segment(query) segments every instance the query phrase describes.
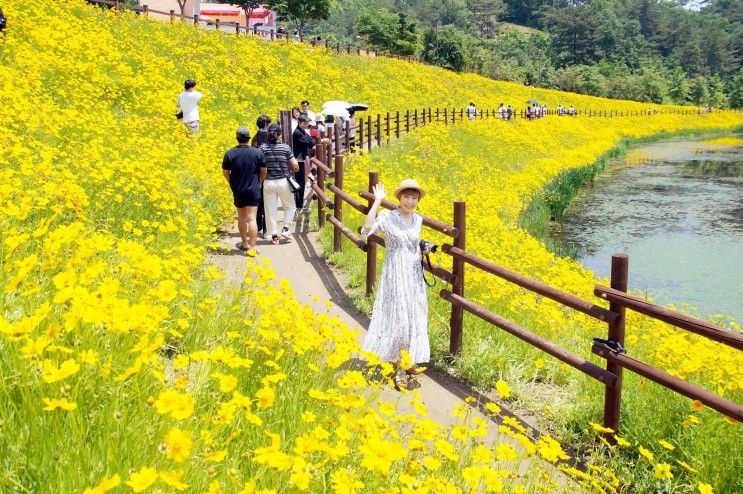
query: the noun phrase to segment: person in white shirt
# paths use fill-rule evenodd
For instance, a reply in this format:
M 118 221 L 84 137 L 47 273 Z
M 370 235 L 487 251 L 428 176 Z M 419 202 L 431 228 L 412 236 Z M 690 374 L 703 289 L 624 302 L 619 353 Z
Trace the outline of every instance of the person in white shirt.
M 477 110 L 475 104 L 471 101 L 469 105 L 466 109 L 466 113 L 469 119 L 469 120 L 474 121 L 476 118 L 477 114 Z
M 198 133 L 200 129 L 199 124 L 200 118 L 198 108 L 198 103 L 204 95 L 201 92 L 195 91 L 196 82 L 191 79 L 184 81 L 184 90 L 177 99 L 178 111 L 183 114 L 179 120 L 185 125 L 189 132 L 194 133 Z

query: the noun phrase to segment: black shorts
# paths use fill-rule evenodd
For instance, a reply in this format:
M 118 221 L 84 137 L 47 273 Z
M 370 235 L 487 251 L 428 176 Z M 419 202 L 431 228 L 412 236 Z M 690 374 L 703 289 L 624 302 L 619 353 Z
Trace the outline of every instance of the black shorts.
M 248 207 L 257 207 L 260 201 L 260 197 L 256 197 L 252 194 L 233 194 L 234 201 L 233 202 L 236 208 Z

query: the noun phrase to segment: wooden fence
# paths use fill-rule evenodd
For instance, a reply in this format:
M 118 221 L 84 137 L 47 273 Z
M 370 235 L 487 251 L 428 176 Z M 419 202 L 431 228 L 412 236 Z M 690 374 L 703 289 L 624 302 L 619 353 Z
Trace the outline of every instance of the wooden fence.
M 522 340 L 600 382 L 605 388 L 603 425 L 618 433 L 620 425 L 621 399 L 623 369 L 634 372 L 682 395 L 699 401 L 713 409 L 739 421 L 743 421 L 743 406 L 726 399 L 629 356 L 624 349 L 626 310 L 631 310 L 743 351 L 743 335 L 657 305 L 628 294 L 628 255 L 616 254 L 611 257 L 610 287 L 596 285 L 594 293 L 602 301 L 610 303 L 608 309 L 597 304 L 598 300 L 585 300 L 493 263 L 466 250 L 466 203 L 458 201 L 453 203 L 451 224 L 423 215 L 423 226 L 453 239 L 442 246 L 442 251 L 451 257 L 451 269 L 423 267 L 451 287 L 440 290 L 439 296 L 451 304 L 449 354 L 455 358 L 462 350 L 463 316 L 465 311 Z M 378 172 L 368 173 L 368 190 L 361 190 L 355 195 L 344 189 L 344 161 L 356 150 L 380 145 L 417 126 L 436 121 L 452 124 L 462 120 L 462 113 L 437 110 L 405 111 L 404 121 L 399 113 L 366 117 L 366 133 L 360 119 L 356 127 L 355 146 L 350 134 L 350 124 L 343 128 L 339 124 L 329 127 L 330 139 L 316 146 L 313 161 L 317 168 L 318 180 L 311 186 L 318 201 L 318 219 L 321 227 L 328 221 L 333 227 L 333 250 L 338 253 L 343 247 L 343 236 L 366 254 L 366 295 L 371 295 L 376 284 L 378 248 L 385 247 L 384 238 L 371 234 L 365 241 L 344 223 L 344 204 L 366 215 L 374 199 L 372 188 L 381 179 Z M 594 338 L 591 343 L 591 352 L 607 361 L 603 368 L 465 297 L 466 266 L 491 274 L 607 324 L 606 337 Z M 395 203 L 384 199 L 381 206 L 392 211 L 399 206 Z M 497 118 L 493 112 L 480 111 L 477 118 Z M 282 111 L 279 121 L 288 119 L 288 111 Z M 607 434 L 607 440 L 613 441 L 611 434 Z

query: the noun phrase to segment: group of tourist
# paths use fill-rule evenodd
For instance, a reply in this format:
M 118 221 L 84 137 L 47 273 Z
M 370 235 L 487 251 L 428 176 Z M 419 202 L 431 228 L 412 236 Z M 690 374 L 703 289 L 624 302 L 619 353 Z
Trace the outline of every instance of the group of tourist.
M 571 105 L 567 108 L 563 105 L 559 104 L 556 111 L 558 116 L 565 116 L 563 115 L 571 116 L 575 116 L 576 112 L 575 108 Z

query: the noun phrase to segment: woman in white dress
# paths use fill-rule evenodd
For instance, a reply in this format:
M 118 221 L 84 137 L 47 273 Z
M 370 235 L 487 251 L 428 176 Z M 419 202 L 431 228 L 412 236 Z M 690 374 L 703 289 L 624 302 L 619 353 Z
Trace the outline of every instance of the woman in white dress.
M 430 359 L 430 349 L 428 333 L 428 305 L 422 265 L 420 248 L 422 217 L 414 211 L 425 192 L 414 179 L 405 179 L 393 193 L 400 203 L 398 210 L 376 214 L 386 194 L 384 186 L 380 184 L 373 189 L 375 199 L 369 211 L 361 232 L 366 238 L 373 233 L 383 234 L 385 240 L 386 252 L 372 313 L 371 322 L 363 346 L 363 350 L 377 354 L 384 360 L 397 365 L 401 359 L 401 350 L 409 353 L 414 364 L 427 363 Z M 420 384 L 409 376 L 401 376 L 398 370 L 394 377 L 396 387 L 416 387 Z M 415 373 L 411 368 L 408 375 Z

